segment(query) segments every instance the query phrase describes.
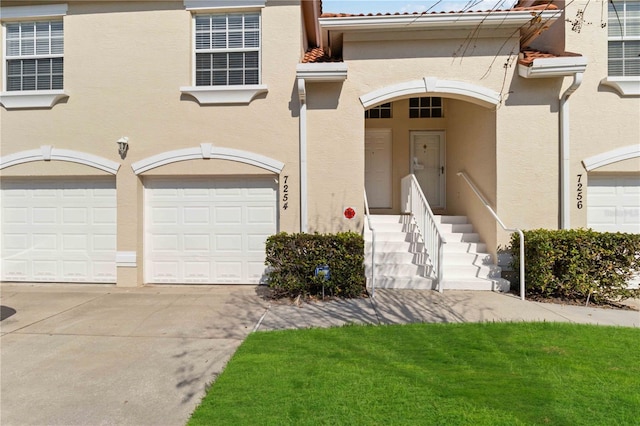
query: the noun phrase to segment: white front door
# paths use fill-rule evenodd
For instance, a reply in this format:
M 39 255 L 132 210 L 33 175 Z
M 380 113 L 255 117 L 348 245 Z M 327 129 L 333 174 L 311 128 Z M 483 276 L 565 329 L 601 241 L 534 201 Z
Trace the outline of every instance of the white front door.
M 157 178 L 145 178 L 145 283 L 206 284 L 257 284 L 265 281 L 265 240 L 277 231 L 277 184 L 273 176 L 245 176 L 247 177 Z
M 370 208 L 392 208 L 392 134 L 391 129 L 367 129 L 365 132 L 365 187 Z
M 420 131 L 411 133 L 411 171 L 415 176 L 424 194 L 432 209 L 445 209 L 445 178 L 444 174 L 445 160 L 445 144 L 444 132 L 434 131 Z

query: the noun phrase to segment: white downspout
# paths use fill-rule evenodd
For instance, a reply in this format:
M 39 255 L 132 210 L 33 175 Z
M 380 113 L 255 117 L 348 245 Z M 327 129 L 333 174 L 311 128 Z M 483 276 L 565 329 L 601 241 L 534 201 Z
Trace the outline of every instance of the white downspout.
M 570 229 L 570 142 L 569 98 L 578 88 L 582 84 L 583 72 L 578 72 L 573 75 L 573 82 L 569 88 L 565 91 L 560 100 L 560 149 L 561 161 L 560 165 L 561 185 L 561 200 L 560 204 L 561 214 L 561 218 L 560 229 Z
M 300 232 L 308 232 L 308 217 L 307 213 L 308 209 L 307 198 L 307 116 L 306 93 L 305 80 L 302 78 L 298 78 L 298 92 L 300 104 L 299 119 L 299 140 L 300 162 Z

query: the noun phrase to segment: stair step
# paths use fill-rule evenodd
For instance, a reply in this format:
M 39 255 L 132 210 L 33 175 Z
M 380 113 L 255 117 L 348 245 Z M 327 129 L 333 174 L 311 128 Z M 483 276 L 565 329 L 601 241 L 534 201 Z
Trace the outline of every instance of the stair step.
M 376 235 L 381 232 L 414 232 L 415 228 L 415 224 L 405 223 L 380 222 L 382 223 L 371 223 L 373 224 Z M 365 224 L 364 231 L 365 235 L 371 234 L 371 230 Z
M 408 215 L 370 215 L 369 218 L 373 224 L 387 223 L 409 223 L 412 217 Z
M 473 225 L 469 224 L 451 224 L 445 223 L 443 224 L 439 224 L 438 227 L 441 232 L 446 234 L 457 233 L 474 233 Z
M 376 238 L 376 242 L 383 241 L 396 241 L 415 242 L 419 242 L 419 236 L 417 233 L 407 232 L 388 232 L 376 232 L 375 236 Z M 368 237 L 365 233 L 365 241 L 372 241 L 371 235 L 370 233 Z
M 452 242 L 480 242 L 479 234 L 475 233 L 444 233 L 443 236 L 447 243 Z
M 400 252 L 421 253 L 424 249 L 424 244 L 420 242 L 394 241 L 376 241 L 376 253 L 391 252 Z M 365 256 L 371 254 L 371 242 L 365 242 Z
M 432 279 L 416 276 L 391 276 L 377 275 L 375 279 L 375 288 L 411 289 L 435 289 L 435 287 Z M 372 286 L 369 281 L 366 286 Z
M 446 290 L 466 290 L 489 291 L 508 292 L 510 289 L 510 285 L 509 281 L 500 278 L 496 279 L 483 279 L 478 278 L 474 279 L 447 279 L 443 280 L 443 288 Z
M 468 224 L 468 221 L 466 216 L 458 216 L 440 215 L 436 215 L 434 219 L 437 223 L 446 224 Z
M 482 253 L 486 251 L 486 244 L 478 242 L 466 242 L 454 241 L 450 242 L 448 241 L 444 246 L 444 251 L 445 255 L 448 253 Z
M 376 263 L 376 275 L 387 276 L 424 276 L 426 268 L 424 265 L 418 265 L 410 263 L 406 263 L 402 264 L 398 263 Z M 371 265 L 365 265 L 365 272 L 366 276 L 370 276 L 371 272 Z
M 390 252 L 380 252 L 376 250 L 375 257 L 376 264 L 387 263 L 411 263 L 418 264 L 425 263 L 421 260 L 423 260 L 425 256 L 423 253 L 399 252 L 392 251 Z M 365 265 L 371 264 L 371 252 L 369 251 L 365 258 Z

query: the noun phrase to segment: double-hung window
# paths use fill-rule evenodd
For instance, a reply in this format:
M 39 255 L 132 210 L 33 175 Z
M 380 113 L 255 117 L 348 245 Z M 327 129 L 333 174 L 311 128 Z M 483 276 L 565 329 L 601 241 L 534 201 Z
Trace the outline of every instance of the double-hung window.
M 216 86 L 255 85 L 260 83 L 260 15 L 256 13 L 240 13 L 232 14 L 195 15 L 195 82 L 196 86 Z
M 249 104 L 256 96 L 267 92 L 267 86 L 262 84 L 261 67 L 261 51 L 262 47 L 261 30 L 261 14 L 259 10 L 252 10 L 233 12 L 193 9 L 193 86 L 181 87 L 182 93 L 191 95 L 202 105 L 229 104 Z M 263 7 L 264 4 L 252 4 L 253 8 Z M 185 2 L 188 8 L 195 2 Z M 211 1 L 210 6 L 216 6 L 217 2 Z
M 636 77 L 640 78 L 640 1 L 636 0 L 621 1 L 609 2 L 608 7 L 608 75 L 611 77 Z
M 52 90 L 63 88 L 63 55 L 64 51 L 63 20 L 53 20 L 51 21 L 16 22 L 6 23 L 6 44 L 5 48 L 6 56 L 6 91 L 10 92 L 15 91 Z
M 67 4 L 31 4 L 33 5 L 0 7 L 0 18 L 2 22 L 2 68 L 3 72 L 2 91 L 0 95 L 0 103 L 7 109 L 36 108 L 51 108 L 57 103 L 68 96 L 64 91 L 64 17 L 67 12 Z

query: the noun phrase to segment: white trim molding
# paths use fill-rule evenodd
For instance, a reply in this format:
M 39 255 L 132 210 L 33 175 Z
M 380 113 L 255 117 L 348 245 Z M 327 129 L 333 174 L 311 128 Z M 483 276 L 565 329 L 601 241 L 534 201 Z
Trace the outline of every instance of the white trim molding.
M 115 175 L 120 167 L 119 163 L 95 155 L 73 150 L 58 149 L 48 145 L 44 145 L 37 149 L 23 151 L 0 157 L 0 169 L 2 169 L 20 164 L 37 161 L 64 161 L 76 163 L 99 169 L 109 173 Z
M 32 91 L 22 91 L 0 92 L 0 102 L 7 110 L 12 109 L 43 108 L 50 109 L 59 102 L 69 97 L 63 90 L 36 90 Z
M 239 85 L 237 86 L 195 86 L 181 87 L 180 90 L 183 94 L 189 95 L 196 99 L 200 105 L 240 104 L 245 105 L 251 103 L 256 96 L 268 92 L 267 85 Z
M 297 73 L 297 78 L 306 80 L 308 82 L 341 82 L 347 80 L 347 64 L 342 62 L 329 62 L 325 63 L 302 63 L 298 64 L 296 69 Z
M 451 13 L 427 13 L 420 15 L 380 15 L 333 17 L 319 18 L 319 24 L 325 30 L 350 31 L 370 31 L 394 29 L 405 30 L 409 27 L 413 29 L 467 29 L 479 27 L 488 28 L 518 29 L 532 23 L 539 22 L 550 23 L 561 16 L 563 9 L 553 10 L 529 11 L 498 11 Z
M 640 96 L 640 77 L 635 76 L 633 77 L 607 77 L 601 80 L 600 84 L 611 87 L 618 92 L 621 96 Z
M 219 159 L 239 162 L 251 165 L 279 174 L 284 167 L 284 163 L 274 159 L 251 152 L 236 149 L 216 147 L 209 143 L 203 143 L 199 147 L 189 148 L 164 152 L 147 158 L 134 163 L 131 166 L 135 174 L 138 175 L 152 169 L 173 163 L 182 161 L 202 159 Z
M 66 15 L 68 8 L 67 4 L 53 4 L 49 5 L 39 5 L 23 6 L 1 7 L 0 10 L 0 16 L 2 21 L 10 20 L 43 18 L 48 17 L 54 17 Z
M 184 0 L 183 3 L 186 10 L 200 11 L 224 9 L 251 9 L 264 8 L 266 4 L 266 0 Z
M 559 77 L 570 76 L 579 73 L 585 72 L 587 65 L 587 58 L 582 56 L 562 56 L 564 57 L 542 58 L 537 58 L 529 65 L 518 64 L 518 72 L 521 77 L 528 78 L 538 78 Z
M 640 145 L 635 144 L 620 148 L 619 148 L 606 152 L 584 159 L 582 163 L 586 170 L 590 171 L 617 162 L 633 158 L 640 157 Z
M 498 105 L 500 101 L 500 95 L 499 93 L 481 86 L 459 81 L 439 79 L 435 77 L 424 77 L 423 79 L 410 81 L 389 86 L 373 91 L 361 96 L 360 100 L 365 109 L 384 103 L 411 96 L 428 94 L 434 96 L 443 95 L 447 97 L 463 100 L 488 108 L 492 108 Z
M 117 251 L 115 260 L 117 267 L 137 267 L 137 255 L 135 251 Z

